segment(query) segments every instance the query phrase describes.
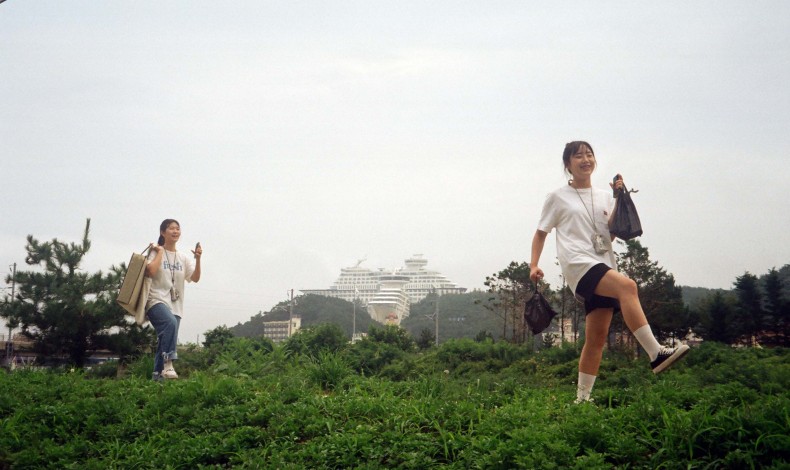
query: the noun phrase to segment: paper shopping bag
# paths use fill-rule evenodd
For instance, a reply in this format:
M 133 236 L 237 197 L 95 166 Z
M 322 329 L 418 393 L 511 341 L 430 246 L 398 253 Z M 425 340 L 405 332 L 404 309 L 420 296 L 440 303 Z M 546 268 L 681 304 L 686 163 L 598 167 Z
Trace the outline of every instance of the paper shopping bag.
M 150 288 L 151 279 L 145 277 L 145 268 L 147 263 L 145 254 L 133 253 L 131 258 L 122 284 L 117 297 L 118 304 L 134 317 L 139 325 L 145 324 L 145 306 Z

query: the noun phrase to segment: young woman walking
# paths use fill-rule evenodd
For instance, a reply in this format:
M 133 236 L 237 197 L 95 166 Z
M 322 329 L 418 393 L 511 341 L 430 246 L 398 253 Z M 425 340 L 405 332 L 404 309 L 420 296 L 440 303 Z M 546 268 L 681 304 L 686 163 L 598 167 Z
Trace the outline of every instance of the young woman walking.
M 199 242 L 192 251 L 193 257 L 188 256 L 183 252 L 178 251 L 176 245 L 180 238 L 181 231 L 179 222 L 173 219 L 165 219 L 160 225 L 160 235 L 156 246 L 152 243 L 145 274 L 152 279 L 150 290 L 146 305 L 146 314 L 157 334 L 158 342 L 153 375 L 154 380 L 169 379 L 177 379 L 178 376 L 173 366 L 173 360 L 177 360 L 177 337 L 183 310 L 184 287 L 185 281 L 196 282 L 200 281 L 202 249 Z
M 597 375 L 614 310 L 620 309 L 627 326 L 650 357 L 652 371 L 657 374 L 666 369 L 688 352 L 688 346 L 682 345 L 676 348 L 662 347 L 653 335 L 641 306 L 635 282 L 617 271 L 612 245 L 614 238 L 609 231 L 610 218 L 617 203 L 610 190 L 592 188 L 591 176 L 597 166 L 592 146 L 583 140 L 567 143 L 563 153 L 563 162 L 566 173 L 571 177 L 568 184 L 550 193 L 546 198 L 539 223 L 532 242 L 530 269 L 533 282 L 539 281 L 544 275 L 539 263 L 546 237 L 552 230 L 556 230 L 557 255 L 564 278 L 579 301 L 583 301 L 586 313 L 585 340 L 580 359 L 576 402 L 588 401 Z M 623 188 L 623 181 L 620 177 L 610 188 L 617 189 Z

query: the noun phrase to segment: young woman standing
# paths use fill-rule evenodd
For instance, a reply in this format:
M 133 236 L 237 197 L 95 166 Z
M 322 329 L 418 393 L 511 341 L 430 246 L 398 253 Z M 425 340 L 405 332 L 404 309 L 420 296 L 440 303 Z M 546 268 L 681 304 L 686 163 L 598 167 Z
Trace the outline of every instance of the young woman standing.
M 152 243 L 145 274 L 152 279 L 150 290 L 146 305 L 146 315 L 154 327 L 157 334 L 158 342 L 153 375 L 154 380 L 167 379 L 177 379 L 178 376 L 173 366 L 173 360 L 177 360 L 177 337 L 183 310 L 184 287 L 185 281 L 196 282 L 200 281 L 202 249 L 198 243 L 192 252 L 193 256 L 189 257 L 185 253 L 178 251 L 176 246 L 181 234 L 180 223 L 173 219 L 165 219 L 160 225 L 160 235 L 156 246 Z
M 617 203 L 610 191 L 592 188 L 591 176 L 597 165 L 592 147 L 585 141 L 575 141 L 566 144 L 563 155 L 564 169 L 571 177 L 568 184 L 550 193 L 546 198 L 539 223 L 532 242 L 530 269 L 533 282 L 539 281 L 544 275 L 539 263 L 547 234 L 556 229 L 557 256 L 565 280 L 578 299 L 584 302 L 586 314 L 585 329 L 585 340 L 580 359 L 576 402 L 588 401 L 598 372 L 609 328 L 615 309 L 620 309 L 627 326 L 650 357 L 652 371 L 657 374 L 666 369 L 688 352 L 688 346 L 682 345 L 676 348 L 663 348 L 654 337 L 641 306 L 635 282 L 617 271 L 612 245 L 614 238 L 609 231 L 610 218 Z M 611 187 L 616 190 L 623 188 L 623 181 L 620 177 Z

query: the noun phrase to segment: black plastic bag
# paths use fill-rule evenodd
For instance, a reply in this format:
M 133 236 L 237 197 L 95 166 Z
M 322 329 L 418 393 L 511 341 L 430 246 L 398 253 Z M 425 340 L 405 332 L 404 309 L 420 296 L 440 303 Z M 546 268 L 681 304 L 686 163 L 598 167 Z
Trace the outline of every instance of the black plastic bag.
M 545 330 L 550 324 L 556 313 L 542 294 L 536 290 L 531 299 L 526 302 L 524 314 L 524 318 L 532 333 L 538 334 Z
M 631 192 L 638 192 L 633 190 L 629 191 L 624 185 L 618 195 L 618 201 L 612 219 L 612 223 L 610 228 L 610 232 L 622 240 L 628 240 L 640 236 L 643 232 L 640 220 L 635 206 L 631 197 Z

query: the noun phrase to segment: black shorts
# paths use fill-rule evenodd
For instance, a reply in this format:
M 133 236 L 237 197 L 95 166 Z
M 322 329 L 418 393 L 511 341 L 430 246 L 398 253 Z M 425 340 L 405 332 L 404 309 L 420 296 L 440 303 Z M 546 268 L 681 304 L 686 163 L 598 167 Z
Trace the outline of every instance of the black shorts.
M 581 279 L 578 284 L 576 290 L 576 298 L 584 302 L 585 310 L 587 314 L 598 308 L 611 308 L 615 310 L 620 310 L 619 302 L 614 298 L 597 295 L 594 292 L 599 282 L 611 268 L 603 263 L 599 263 L 588 270 Z

